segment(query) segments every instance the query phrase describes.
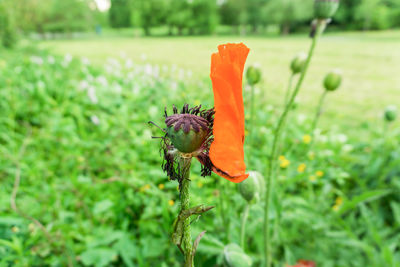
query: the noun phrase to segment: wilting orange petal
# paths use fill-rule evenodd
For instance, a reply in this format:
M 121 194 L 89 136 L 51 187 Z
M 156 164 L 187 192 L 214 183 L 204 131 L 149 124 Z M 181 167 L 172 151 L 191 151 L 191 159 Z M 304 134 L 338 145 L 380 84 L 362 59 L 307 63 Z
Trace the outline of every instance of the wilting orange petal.
M 244 111 L 242 91 L 242 79 L 244 66 L 249 50 L 243 43 L 238 44 L 225 44 L 218 47 L 218 53 L 212 54 L 211 61 L 211 72 L 210 76 L 212 81 L 214 96 L 214 102 L 215 112 L 213 132 L 214 138 L 210 148 L 210 158 L 215 168 L 212 170 L 222 177 L 237 183 L 242 181 L 249 176 L 245 172 L 244 153 L 243 149 L 244 141 Z

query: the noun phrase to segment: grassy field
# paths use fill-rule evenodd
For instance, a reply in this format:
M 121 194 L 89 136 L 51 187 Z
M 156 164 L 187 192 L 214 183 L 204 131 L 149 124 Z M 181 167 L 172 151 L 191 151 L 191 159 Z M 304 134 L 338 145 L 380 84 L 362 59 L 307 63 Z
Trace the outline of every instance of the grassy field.
M 171 243 L 171 235 L 176 229 L 174 222 L 180 211 L 180 194 L 177 181 L 171 181 L 161 168 L 160 141 L 151 137 L 164 135 L 160 129 L 147 123 L 150 119 L 164 128 L 163 108 L 167 105 L 170 115 L 172 103 L 181 106 L 185 102 L 212 107 L 213 96 L 208 77 L 210 54 L 220 42 L 244 41 L 252 50 L 248 63 L 259 62 L 264 69 L 264 80 L 256 94 L 254 120 L 246 118 L 247 137 L 244 146 L 247 171 L 259 171 L 257 184 L 262 185 L 265 178 L 276 125 L 288 76 L 288 63 L 294 54 L 309 47 L 306 37 L 266 38 L 257 37 L 239 38 L 228 37 L 134 38 L 114 37 L 92 38 L 40 42 L 39 46 L 51 51 L 44 51 L 31 44 L 0 51 L 0 236 L 0 266 L 106 266 L 175 267 L 182 266 L 183 259 L 177 247 Z M 400 267 L 400 128 L 380 118 L 384 106 L 390 103 L 398 104 L 399 68 L 399 52 L 396 48 L 400 32 L 357 34 L 329 34 L 322 39 L 301 95 L 300 107 L 291 111 L 283 132 L 272 183 L 269 219 L 273 266 L 290 266 L 300 259 L 308 259 L 323 267 Z M 255 186 L 250 190 L 254 199 L 248 202 L 248 194 L 232 183 L 214 174 L 202 179 L 200 163 L 194 160 L 191 172 L 191 207 L 202 204 L 216 207 L 203 215 L 192 219 L 191 224 L 193 238 L 206 229 L 195 256 L 196 266 L 223 267 L 234 258 L 249 267 L 261 266 L 264 247 L 263 228 L 265 201 L 264 186 Z M 321 93 L 321 81 L 326 71 L 335 67 L 342 67 L 345 77 L 343 87 L 329 96 L 322 127 L 311 137 L 312 119 L 303 117 L 301 113 L 311 114 Z M 246 88 L 244 102 L 246 113 L 250 108 L 249 93 Z M 176 68 L 152 67 L 149 63 L 163 65 L 176 64 Z M 131 58 L 136 62 L 127 64 L 125 58 Z M 247 208 L 249 212 L 247 223 L 244 215 Z M 68 53 L 77 57 L 59 56 Z M 119 60 L 106 60 L 112 56 Z
M 302 91 L 299 96 L 301 110 L 306 113 L 312 112 L 316 105 L 317 96 L 322 92 L 321 82 L 326 72 L 334 68 L 340 68 L 343 72 L 344 80 L 340 90 L 330 95 L 327 103 L 325 120 L 320 123 L 327 125 L 336 124 L 346 127 L 355 127 L 366 121 L 373 121 L 380 118 L 383 109 L 386 105 L 400 103 L 400 78 L 398 74 L 400 69 L 400 31 L 389 31 L 387 32 L 350 33 L 327 34 L 321 39 Z M 218 44 L 229 42 L 243 42 L 252 49 L 247 64 L 258 63 L 262 66 L 264 81 L 262 85 L 263 96 L 273 105 L 280 104 L 286 86 L 289 73 L 288 65 L 292 57 L 298 52 L 307 51 L 310 41 L 305 35 L 285 37 L 243 37 L 221 36 L 199 37 L 158 37 L 142 38 L 112 37 L 66 40 L 50 40 L 41 42 L 40 46 L 58 54 L 70 53 L 75 56 L 88 58 L 94 63 L 104 62 L 107 58 L 125 56 L 139 63 L 144 61 L 156 64 L 175 65 L 193 71 L 194 77 L 198 76 L 206 78 L 209 74 L 210 54 L 215 51 Z

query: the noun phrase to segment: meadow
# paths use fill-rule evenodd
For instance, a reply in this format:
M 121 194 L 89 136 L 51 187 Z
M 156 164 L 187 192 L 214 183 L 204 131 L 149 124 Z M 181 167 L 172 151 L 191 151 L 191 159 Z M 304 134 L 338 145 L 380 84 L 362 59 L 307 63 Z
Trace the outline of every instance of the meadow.
M 245 78 L 244 100 L 246 117 L 245 158 L 248 170 L 265 175 L 275 125 L 281 112 L 292 58 L 299 52 L 307 50 L 310 40 L 301 35 L 275 38 L 215 36 L 209 37 L 89 38 L 27 42 L 14 50 L 1 52 L 0 74 L 0 266 L 181 266 L 183 258 L 170 239 L 173 223 L 179 211 L 179 193 L 176 181 L 170 181 L 161 168 L 160 141 L 151 137 L 164 134 L 157 128 L 148 124 L 150 120 L 163 127 L 164 106 L 171 112 L 173 103 L 180 108 L 185 103 L 212 108 L 213 96 L 209 78 L 210 56 L 219 43 L 243 41 L 251 50 L 247 65 L 258 63 L 262 71 L 262 82 L 255 87 L 255 115 L 250 129 L 250 88 Z M 400 104 L 400 48 L 400 31 L 374 33 L 329 33 L 321 38 L 298 100 L 289 118 L 279 156 L 279 172 L 274 175 L 270 214 L 273 266 L 293 265 L 300 259 L 310 260 L 323 267 L 400 266 L 400 133 L 399 122 L 386 122 L 382 115 L 387 104 Z M 238 191 L 237 185 L 214 174 L 206 178 L 200 177 L 200 163 L 193 161 L 191 180 L 191 205 L 206 204 L 216 207 L 192 222 L 193 237 L 207 229 L 199 245 L 195 260 L 196 266 L 261 266 L 263 249 L 262 225 L 263 217 L 262 187 L 252 202 L 247 202 Z M 314 134 L 311 127 L 318 99 L 323 92 L 322 81 L 326 73 L 335 67 L 343 70 L 343 84 L 337 91 L 329 93 L 319 125 Z M 240 244 L 243 211 L 249 209 L 244 244 Z
M 348 128 L 359 127 L 361 122 L 368 121 L 375 121 L 380 119 L 382 109 L 387 105 L 400 102 L 400 78 L 398 74 L 400 67 L 400 31 L 386 31 L 382 32 L 370 32 L 328 33 L 324 35 L 318 48 L 303 89 L 299 96 L 300 108 L 301 112 L 312 113 L 315 107 L 315 96 L 320 94 L 324 74 L 337 67 L 343 71 L 343 83 L 340 91 L 329 97 L 331 104 L 326 106 L 326 113 L 329 118 L 329 122 L 320 122 L 331 124 L 332 119 L 337 126 Z M 194 78 L 208 78 L 210 61 L 210 51 L 214 51 L 218 44 L 229 42 L 244 42 L 251 50 L 246 64 L 259 64 L 263 72 L 262 97 L 269 103 L 275 105 L 282 103 L 281 98 L 287 85 L 289 73 L 288 64 L 297 53 L 304 52 L 308 49 L 309 39 L 304 33 L 292 36 L 285 37 L 213 36 L 191 37 L 154 37 L 146 38 L 118 37 L 90 38 L 74 40 L 52 40 L 41 42 L 39 46 L 61 55 L 68 53 L 75 56 L 88 58 L 93 63 L 104 63 L 108 58 L 124 56 L 138 63 L 148 63 L 162 65 L 172 65 L 192 71 Z

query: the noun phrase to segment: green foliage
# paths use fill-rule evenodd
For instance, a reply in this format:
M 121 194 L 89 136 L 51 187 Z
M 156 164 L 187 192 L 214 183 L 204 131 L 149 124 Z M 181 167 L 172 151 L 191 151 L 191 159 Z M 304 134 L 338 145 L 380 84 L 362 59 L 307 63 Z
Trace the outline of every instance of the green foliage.
M 112 0 L 111 2 L 111 6 L 109 10 L 109 18 L 110 26 L 115 28 L 130 27 L 131 11 L 129 7 L 130 5 L 130 0 Z
M 6 2 L 0 2 L 0 37 L 1 43 L 4 47 L 9 48 L 11 48 L 16 44 L 17 40 L 17 36 L 15 24 L 13 15 L 12 14 L 12 9 L 10 3 Z
M 10 266 L 100 266 L 181 266 L 182 256 L 170 240 L 171 228 L 178 212 L 178 198 L 177 183 L 169 180 L 162 171 L 157 141 L 150 138 L 164 134 L 158 128 L 148 126 L 147 120 L 163 126 L 163 107 L 200 102 L 205 107 L 212 107 L 212 92 L 209 81 L 190 76 L 186 70 L 167 66 L 162 67 L 147 63 L 135 64 L 128 59 L 110 59 L 102 66 L 90 65 L 87 61 L 69 56 L 60 57 L 32 49 L 18 50 L 8 54 L 7 61 L 0 60 L 0 152 L 2 156 L 0 165 L 0 265 Z M 400 129 L 390 125 L 385 134 L 378 124 L 368 123 L 361 129 L 369 138 L 365 143 L 357 137 L 343 135 L 344 129 L 317 129 L 312 148 L 303 136 L 309 133 L 313 117 L 292 116 L 281 150 L 289 164 L 282 167 L 274 179 L 275 186 L 272 197 L 271 224 L 281 226 L 272 228 L 273 252 L 276 267 L 295 263 L 299 258 L 314 260 L 318 266 L 397 266 L 399 261 L 400 191 Z M 240 217 L 246 202 L 239 193 L 236 185 L 216 176 L 204 179 L 200 175 L 200 165 L 194 162 L 191 176 L 192 206 L 204 204 L 217 206 L 199 220 L 194 220 L 191 225 L 195 237 L 203 230 L 208 230 L 197 249 L 196 266 L 224 266 L 228 250 L 230 258 L 258 266 L 263 245 L 262 229 L 263 207 L 261 203 L 255 203 L 250 207 L 245 251 L 227 244 L 239 243 Z M 260 97 L 264 91 L 256 91 L 256 110 L 253 136 L 245 147 L 247 168 L 265 173 L 265 156 L 269 150 L 272 137 L 271 130 L 279 113 L 278 108 L 272 107 L 269 98 Z M 39 220 L 56 242 L 49 242 L 40 228 L 30 220 L 21 217 L 10 208 L 10 198 L 19 169 L 21 181 L 16 200 L 17 206 L 22 212 Z M 262 81 L 259 86 L 264 90 L 268 88 Z M 245 93 L 246 111 L 249 104 Z M 24 143 L 27 149 L 21 152 Z M 306 168 L 297 168 L 303 163 Z

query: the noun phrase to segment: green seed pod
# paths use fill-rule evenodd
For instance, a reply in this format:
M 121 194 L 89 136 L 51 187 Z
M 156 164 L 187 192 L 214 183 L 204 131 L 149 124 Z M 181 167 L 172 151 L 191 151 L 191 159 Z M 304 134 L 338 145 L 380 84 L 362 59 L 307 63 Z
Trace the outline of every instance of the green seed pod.
M 300 53 L 294 58 L 293 59 L 290 66 L 292 73 L 295 74 L 300 73 L 303 69 L 307 59 L 307 54 L 303 53 Z
M 261 71 L 259 67 L 255 65 L 252 65 L 247 68 L 246 76 L 248 84 L 253 85 L 254 85 L 260 82 L 261 78 Z
M 336 69 L 328 73 L 325 77 L 323 83 L 325 89 L 329 91 L 333 91 L 337 89 L 340 86 L 342 78 L 342 75 L 340 70 Z
M 168 116 L 165 121 L 167 125 L 167 135 L 170 140 L 175 148 L 184 153 L 191 153 L 199 149 L 209 136 L 210 129 L 209 128 L 209 124 L 207 120 L 199 116 L 191 114 L 173 114 L 175 115 Z
M 249 256 L 244 253 L 241 247 L 236 244 L 232 243 L 225 246 L 224 251 L 224 263 L 229 267 L 248 267 L 252 266 L 252 260 Z
M 395 120 L 397 116 L 397 110 L 396 106 L 392 105 L 386 107 L 384 113 L 384 117 L 386 121 L 391 122 Z
M 264 188 L 263 183 L 264 185 L 264 179 L 262 175 L 258 172 L 254 171 L 250 171 L 249 173 L 249 177 L 238 185 L 239 192 L 244 199 L 249 202 L 253 200 L 254 199 L 259 200 L 262 193 L 262 189 Z
M 314 14 L 317 19 L 328 19 L 332 17 L 336 12 L 339 6 L 339 0 L 315 0 L 314 5 Z

